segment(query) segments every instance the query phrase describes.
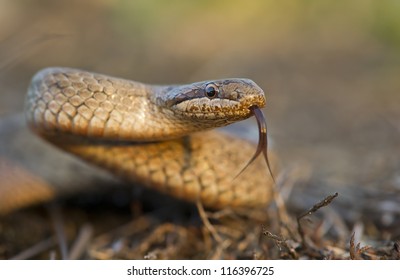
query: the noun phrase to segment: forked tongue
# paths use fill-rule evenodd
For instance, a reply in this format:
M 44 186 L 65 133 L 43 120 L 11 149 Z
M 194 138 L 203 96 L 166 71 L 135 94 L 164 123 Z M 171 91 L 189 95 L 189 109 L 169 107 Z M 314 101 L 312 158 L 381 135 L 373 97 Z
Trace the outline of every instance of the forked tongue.
M 274 183 L 276 184 L 276 182 L 273 174 L 271 168 L 270 163 L 268 157 L 268 147 L 267 128 L 266 119 L 262 111 L 258 106 L 254 105 L 249 108 L 256 118 L 259 132 L 259 138 L 257 147 L 256 151 L 252 157 L 242 170 L 234 177 L 236 178 L 245 171 L 250 164 L 253 163 L 256 158 L 262 153 L 263 153 L 265 161 L 267 165 L 269 172 Z

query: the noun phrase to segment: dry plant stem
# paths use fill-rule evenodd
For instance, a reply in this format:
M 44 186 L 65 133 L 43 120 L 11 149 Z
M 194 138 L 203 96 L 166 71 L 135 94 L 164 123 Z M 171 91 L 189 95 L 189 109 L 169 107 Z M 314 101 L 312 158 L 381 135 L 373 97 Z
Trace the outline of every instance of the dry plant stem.
M 393 246 L 393 250 L 392 248 L 393 253 L 391 254 L 393 254 L 393 258 L 399 260 L 400 260 L 400 242 L 398 241 L 396 241 Z
M 86 249 L 92 237 L 93 233 L 93 229 L 91 225 L 87 224 L 86 224 L 81 227 L 79 234 L 76 240 L 71 249 L 69 257 L 70 260 L 75 260 L 80 258 Z
M 210 222 L 203 206 L 201 202 L 199 200 L 196 202 L 196 206 L 199 212 L 199 215 L 204 225 L 211 234 L 216 241 L 220 244 L 224 241 L 222 239 L 220 236 L 217 232 L 215 228 Z
M 29 248 L 11 258 L 11 260 L 24 260 L 29 259 L 49 249 L 56 244 L 56 241 L 54 237 L 50 237 L 50 238 L 43 240 Z
M 355 243 L 355 232 L 353 232 L 350 239 L 350 249 L 349 247 L 350 259 L 353 260 L 360 259 L 358 252 L 359 247 L 359 243 L 356 248 Z
M 296 252 L 295 248 L 291 247 L 286 241 L 286 240 L 276 235 L 275 235 L 268 231 L 264 229 L 263 232 L 263 234 L 267 236 L 269 238 L 275 241 L 278 247 L 282 247 L 279 245 L 282 245 L 288 252 L 292 257 L 294 259 L 298 259 L 299 257 L 297 253 Z
M 164 241 L 167 236 L 168 233 L 172 232 L 176 232 L 176 225 L 169 223 L 165 223 L 156 228 L 150 233 L 148 235 L 145 239 L 143 239 L 141 243 L 138 247 L 139 252 L 143 252 L 144 256 L 148 256 L 153 245 L 161 242 Z
M 48 209 L 57 237 L 60 248 L 61 255 L 62 259 L 67 260 L 69 255 L 68 252 L 67 242 L 65 234 L 65 230 L 60 210 L 58 206 L 53 203 L 51 203 Z
M 57 254 L 55 250 L 51 250 L 49 253 L 49 260 L 56 260 L 56 256 Z
M 367 253 L 367 251 L 371 249 L 371 246 L 365 246 L 361 247 L 360 243 L 357 243 L 357 245 L 355 245 L 355 232 L 353 232 L 350 239 L 350 246 L 349 251 L 350 255 L 350 259 L 355 260 L 360 260 L 365 259 L 362 255 Z M 368 258 L 377 259 L 376 256 L 372 255 L 370 255 L 366 257 Z
M 177 226 L 173 224 L 162 224 L 155 229 L 151 234 L 158 238 L 165 237 L 164 241 L 164 247 L 157 245 L 158 240 L 154 239 L 145 239 L 150 243 L 148 247 L 148 251 L 144 256 L 145 259 L 168 259 L 168 256 L 176 256 L 182 249 L 183 244 L 187 241 L 187 230 L 181 226 Z M 131 258 L 129 253 L 123 257 Z
M 168 250 L 169 245 L 167 239 L 169 234 L 179 235 L 181 240 L 185 237 L 184 231 L 181 226 L 169 223 L 165 223 L 157 227 L 150 233 L 142 241 L 135 250 L 138 250 L 144 257 L 148 257 L 152 255 L 157 259 L 160 257 L 154 254 L 154 252 L 163 252 L 164 250 Z M 158 248 L 152 251 L 152 247 L 160 243 L 165 243 L 166 248 L 162 249 Z
M 223 240 L 219 234 L 218 233 L 216 229 L 210 222 L 208 218 L 208 216 L 200 200 L 199 199 L 196 203 L 197 208 L 199 212 L 200 217 L 204 225 L 207 230 L 212 236 L 217 243 L 217 246 L 214 252 L 210 257 L 210 259 L 220 259 L 222 255 L 226 248 L 227 248 L 231 245 L 231 241 L 228 239 Z
M 214 253 L 209 258 L 214 260 L 226 258 L 227 257 L 224 257 L 225 250 L 230 246 L 232 245 L 232 241 L 230 239 L 226 239 L 221 243 L 219 243 L 214 251 Z
M 304 237 L 304 231 L 301 225 L 300 220 L 309 215 L 310 215 L 315 212 L 319 209 L 328 205 L 338 196 L 338 193 L 334 193 L 336 194 L 330 195 L 328 196 L 321 201 L 314 205 L 307 211 L 297 217 L 297 221 L 298 231 L 301 237 L 302 244 L 304 247 L 308 247 Z

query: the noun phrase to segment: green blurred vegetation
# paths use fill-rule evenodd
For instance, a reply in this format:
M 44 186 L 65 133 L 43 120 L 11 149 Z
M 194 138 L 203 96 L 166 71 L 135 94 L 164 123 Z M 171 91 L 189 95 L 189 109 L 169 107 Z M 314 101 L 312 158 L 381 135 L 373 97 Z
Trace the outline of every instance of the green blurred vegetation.
M 277 37 L 291 37 L 297 40 L 302 36 L 305 40 L 318 36 L 329 42 L 329 38 L 334 40 L 341 35 L 349 41 L 354 36 L 358 39 L 363 36 L 398 50 L 400 46 L 400 2 L 395 0 L 378 0 L 324 1 L 315 0 L 293 1 L 258 0 L 250 1 L 230 0 L 214 1 L 177 1 L 139 0 L 135 1 L 127 0 L 112 1 L 113 17 L 118 28 L 125 33 L 139 32 L 143 37 L 151 37 L 152 33 L 166 33 L 165 36 L 172 36 L 178 30 L 193 28 L 193 36 L 208 36 L 198 30 L 208 30 L 211 39 L 204 38 L 203 44 L 218 43 L 219 38 L 225 39 L 240 32 L 253 33 L 263 31 L 267 40 L 269 36 Z
M 400 48 L 400 1 L 392 0 L 384 0 L 382 1 L 375 1 L 374 5 L 375 6 L 371 7 L 373 16 L 372 17 L 372 21 L 370 27 L 372 32 L 377 38 L 381 40 L 389 46 L 396 48 L 398 51 Z

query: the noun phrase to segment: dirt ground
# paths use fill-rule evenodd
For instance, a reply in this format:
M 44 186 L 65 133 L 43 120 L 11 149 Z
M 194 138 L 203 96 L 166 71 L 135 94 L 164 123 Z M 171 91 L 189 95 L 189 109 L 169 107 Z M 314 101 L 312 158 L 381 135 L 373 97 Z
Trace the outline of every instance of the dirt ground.
M 280 159 L 281 173 L 278 182 L 289 216 L 285 218 L 282 204 L 274 203 L 261 210 L 232 212 L 207 210 L 208 224 L 195 206 L 110 179 L 104 179 L 112 188 L 73 196 L 50 203 L 21 210 L 0 218 L 0 259 L 20 258 L 151 259 L 400 259 L 400 46 L 399 6 L 389 1 L 374 1 L 338 3 L 334 1 L 253 1 L 244 6 L 240 1 L 205 1 L 200 4 L 178 2 L 110 0 L 96 1 L 18 1 L 0 1 L 0 117 L 3 122 L 23 110 L 24 96 L 31 77 L 39 69 L 49 66 L 74 67 L 150 83 L 172 84 L 227 77 L 247 77 L 258 83 L 267 93 L 267 106 L 264 111 L 268 121 L 271 147 Z M 253 119 L 229 127 L 234 133 L 256 140 L 256 123 Z M 300 215 L 336 192 L 336 197 L 311 214 L 297 220 Z M 42 169 L 52 172 L 51 167 L 38 162 Z

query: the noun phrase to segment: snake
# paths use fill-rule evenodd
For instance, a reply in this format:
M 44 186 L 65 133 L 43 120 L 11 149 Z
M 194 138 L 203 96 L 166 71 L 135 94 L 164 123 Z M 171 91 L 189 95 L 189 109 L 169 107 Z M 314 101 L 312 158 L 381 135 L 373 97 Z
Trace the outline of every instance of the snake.
M 266 173 L 265 162 L 255 156 L 261 151 L 260 144 L 249 165 L 245 163 L 256 148 L 254 143 L 214 129 L 258 115 L 266 104 L 265 92 L 252 80 L 236 78 L 204 81 L 181 85 L 153 85 L 72 68 L 53 67 L 41 70 L 34 75 L 29 86 L 24 109 L 27 124 L 32 131 L 56 147 L 106 171 L 130 183 L 153 189 L 176 198 L 191 202 L 200 202 L 204 206 L 216 209 L 246 207 L 263 207 L 271 201 L 274 179 Z M 14 199 L 11 194 L 7 199 Z

